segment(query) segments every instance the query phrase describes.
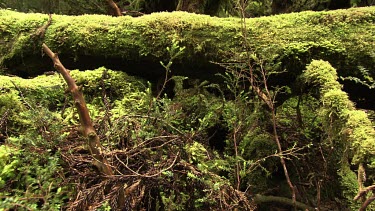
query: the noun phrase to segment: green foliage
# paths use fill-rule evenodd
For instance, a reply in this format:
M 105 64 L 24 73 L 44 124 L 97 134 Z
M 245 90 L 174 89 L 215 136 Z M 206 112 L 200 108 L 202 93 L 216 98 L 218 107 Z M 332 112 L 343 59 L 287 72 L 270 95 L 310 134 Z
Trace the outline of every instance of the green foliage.
M 189 160 L 190 163 L 200 163 L 200 165 L 198 165 L 198 169 L 206 159 L 207 157 L 207 151 L 203 145 L 197 142 L 193 142 L 195 143 L 185 145 L 185 147 L 184 147 L 187 153 L 191 156 Z
M 94 0 L 89 2 L 80 0 L 77 1 L 73 0 L 61 0 L 57 1 L 51 0 L 22 0 L 18 1 L 8 0 L 0 0 L 0 8 L 10 8 L 14 10 L 23 12 L 46 13 L 51 13 L 69 15 L 92 14 L 108 14 L 107 2 L 99 0 Z M 120 6 L 124 6 L 121 3 Z
M 13 159 L 21 152 L 16 148 L 12 148 L 5 145 L 1 145 L 3 146 L 0 146 L 0 189 L 4 188 L 5 184 L 7 180 L 14 177 L 15 175 L 15 169 L 19 162 L 17 159 Z
M 66 187 L 61 187 L 62 179 L 55 175 L 56 173 L 61 172 L 58 155 L 53 155 L 47 152 L 33 152 L 26 148 L 21 152 L 14 151 L 13 156 L 9 159 L 11 162 L 3 168 L 3 172 L 0 176 L 1 182 L 0 193 L 5 197 L 1 199 L 0 210 L 5 210 L 17 208 L 35 209 L 42 210 L 53 210 L 60 209 L 62 205 L 62 200 L 67 199 Z M 23 141 L 22 139 L 18 141 Z
M 22 120 L 16 115 L 20 112 L 25 108 L 21 101 L 17 91 L 15 90 L 8 90 L 4 87 L 5 88 L 0 88 L 0 116 L 7 116 L 8 124 L 12 125 L 9 129 L 9 133 L 16 132 L 16 127 L 11 127 L 14 126 L 19 126 L 19 125 Z
M 122 11 L 127 15 L 140 15 L 140 12 L 147 13 L 168 11 L 181 10 L 197 13 L 206 14 L 213 16 L 225 17 L 232 16 L 240 16 L 238 13 L 238 0 L 150 0 L 116 0 L 115 2 Z M 112 14 L 107 2 L 98 0 L 93 0 L 89 2 L 81 0 L 61 0 L 57 1 L 49 0 L 20 0 L 16 1 L 10 0 L 0 0 L 0 8 L 9 8 L 23 12 L 34 12 L 51 13 L 69 15 L 94 14 Z M 254 17 L 284 13 L 297 12 L 309 10 L 317 10 L 340 9 L 349 7 L 366 6 L 374 5 L 374 1 L 356 0 L 350 0 L 350 2 L 343 2 L 336 3 L 332 0 L 298 0 L 290 1 L 276 0 L 272 1 L 268 0 L 254 0 L 252 1 L 245 1 L 245 11 L 247 17 Z
M 253 1 L 248 1 L 246 7 L 245 6 L 246 17 L 256 17 L 268 15 L 272 14 L 272 1 L 268 0 L 257 0 Z
M 231 208 L 246 209 L 247 193 L 253 194 L 274 192 L 281 196 L 288 196 L 289 192 L 281 184 L 286 184 L 281 174 L 279 156 L 285 156 L 293 180 L 303 190 L 307 184 L 311 187 L 326 183 L 322 185 L 322 193 L 327 193 L 327 186 L 335 188 L 327 197 L 344 198 L 352 208 L 358 206 L 350 201 L 357 188 L 355 176 L 346 160 L 356 164 L 363 162 L 370 168 L 374 165 L 374 131 L 366 113 L 357 110 L 337 81 L 337 72 L 327 62 L 313 61 L 303 76 L 310 85 L 318 86 L 319 100 L 313 97 L 315 93 L 287 98 L 277 109 L 277 128 L 284 152 L 278 155 L 272 131 L 270 111 L 265 108 L 261 100 L 254 96 L 238 72 L 227 72 L 222 77 L 225 81 L 223 86 L 181 76 L 173 76 L 175 96 L 172 100 L 165 97 L 152 98 L 149 84 L 124 73 L 101 68 L 91 71 L 70 71 L 86 98 L 88 108 L 108 156 L 116 169 L 117 184 L 134 184 L 133 178 L 139 178 L 146 189 L 139 198 L 157 208 L 171 210 L 198 210 Z M 0 76 L 0 115 L 10 111 L 7 145 L 0 146 L 0 192 L 7 193 L 1 205 L 0 209 L 16 209 L 21 207 L 42 210 L 62 210 L 72 190 L 63 183 L 67 169 L 62 169 L 59 144 L 65 140 L 75 142 L 80 139 L 74 136 L 74 130 L 67 133 L 67 128 L 80 124 L 69 95 L 64 93 L 65 84 L 58 74 L 51 76 L 42 76 L 32 79 Z M 89 16 L 84 17 L 89 19 L 58 16 L 46 40 L 65 52 L 73 46 L 75 54 L 109 53 L 105 55 L 133 59 L 141 56 L 158 59 L 169 75 L 173 64 L 181 62 L 193 54 L 206 55 L 215 50 L 211 58 L 219 57 L 237 49 L 237 42 L 240 36 L 236 19 L 215 19 L 183 13 L 166 14 L 162 13 L 137 19 L 126 17 L 117 19 Z M 251 20 L 249 33 L 256 51 L 262 54 L 259 58 L 283 59 L 292 57 L 301 62 L 305 55 L 321 55 L 326 52 L 346 56 L 356 54 L 351 43 L 335 39 L 339 34 L 348 32 L 362 23 L 371 24 L 373 9 L 359 9 L 348 12 L 308 13 Z M 96 174 L 93 178 L 75 180 L 88 190 L 99 185 Z M 107 197 L 98 206 L 100 210 L 108 210 L 110 202 Z M 317 195 L 316 189 L 303 192 L 309 200 Z M 225 141 L 225 149 L 215 150 L 215 141 Z M 364 48 L 370 49 L 372 30 L 362 36 L 370 42 Z M 307 34 L 295 32 L 295 25 L 306 28 Z M 310 31 L 318 22 L 322 24 L 315 34 Z M 347 13 L 352 14 L 351 21 L 341 20 Z M 276 28 L 282 29 L 286 36 L 278 37 Z M 79 20 L 86 26 L 73 25 L 72 20 Z M 212 129 L 225 131 L 219 138 Z M 318 38 L 324 36 L 333 40 L 325 41 Z M 321 46 L 323 53 L 313 54 Z M 303 148 L 303 156 L 294 151 Z M 1 19 L 9 12 L 1 11 Z M 257 42 L 258 37 L 264 37 L 263 41 Z M 274 40 L 274 45 L 269 46 L 270 40 Z M 138 50 L 129 52 L 127 47 Z M 88 199 L 97 202 L 95 196 Z M 97 42 L 103 44 L 97 49 Z M 155 36 L 159 40 L 151 42 Z
M 23 121 L 24 131 L 22 131 L 22 135 L 9 137 L 7 145 L 0 146 L 0 167 L 1 171 L 0 178 L 0 194 L 4 196 L 1 200 L 0 210 L 16 209 L 20 208 L 25 209 L 52 210 L 61 209 L 63 200 L 68 198 L 66 190 L 67 187 L 61 185 L 63 181 L 61 163 L 58 151 L 56 145 L 65 138 L 66 134 L 62 130 L 61 118 L 43 107 L 36 107 L 30 110 L 24 111 L 19 114 Z
M 97 209 L 99 211 L 111 211 L 111 208 L 107 200 L 106 202 L 101 205 L 102 206 Z
M 353 197 L 357 194 L 358 190 L 357 179 L 357 175 L 350 169 L 348 164 L 346 162 L 339 171 L 338 174 L 341 178 L 340 182 L 342 187 L 343 187 L 342 193 L 345 198 L 346 198 L 346 202 L 352 210 L 356 210 L 360 208 L 360 204 L 356 202 L 353 201 Z
M 344 77 L 340 77 L 341 79 L 346 80 L 352 81 L 358 84 L 364 85 L 370 89 L 374 89 L 375 87 L 375 81 L 371 75 L 370 76 L 370 71 L 363 67 L 359 67 L 360 74 L 360 78 L 352 76 Z
M 130 76 L 123 72 L 108 70 L 103 67 L 95 70 L 82 72 L 78 71 L 72 71 L 71 74 L 73 78 L 75 78 L 77 85 L 80 86 L 83 93 L 86 97 L 87 102 L 92 106 L 91 112 L 98 111 L 102 111 L 93 116 L 94 120 L 96 116 L 103 116 L 104 112 L 102 108 L 110 105 L 111 111 L 115 118 L 127 114 L 134 114 L 137 112 L 144 112 L 147 108 L 148 102 L 149 104 L 150 89 L 146 83 L 141 80 L 134 77 Z M 103 101 L 103 97 L 107 99 L 109 105 L 105 105 Z
M 335 182 L 322 186 L 322 193 L 326 193 L 330 197 L 343 197 L 351 207 L 357 207 L 356 203 L 348 201 L 356 191 L 357 186 L 354 171 L 344 172 L 350 166 L 341 161 L 343 154 L 354 163 L 365 162 L 370 167 L 373 160 L 371 152 L 373 145 L 371 123 L 364 112 L 357 111 L 337 82 L 337 76 L 333 68 L 323 62 L 314 61 L 303 76 L 311 84 L 319 86 L 320 101 L 309 95 L 289 98 L 277 108 L 278 127 L 280 139 L 288 154 L 276 154 L 276 147 L 270 127 L 270 112 L 263 107 L 262 102 L 253 96 L 235 72 L 228 72 L 222 76 L 226 82 L 221 86 L 198 80 L 175 76 L 170 79 L 175 81 L 175 97 L 171 99 L 163 97 L 157 99 L 151 97 L 149 85 L 141 80 L 128 76 L 124 73 L 101 68 L 93 71 L 70 71 L 84 93 L 92 117 L 106 149 L 115 151 L 119 157 L 123 152 L 132 157 L 118 158 L 123 162 L 127 162 L 128 168 L 137 169 L 137 173 L 148 175 L 147 169 L 152 169 L 152 173 L 161 172 L 149 181 L 143 180 L 145 184 L 153 184 L 144 197 L 152 195 L 156 207 L 172 210 L 202 210 L 212 208 L 219 208 L 218 201 L 245 209 L 243 195 L 238 195 L 249 189 L 253 193 L 262 193 L 276 189 L 279 196 L 288 196 L 288 190 L 278 184 L 286 182 L 278 176 L 281 170 L 278 156 L 284 156 L 289 159 L 293 159 L 294 168 L 289 167 L 293 180 L 313 183 L 314 179 L 327 179 L 322 172 L 324 163 L 320 160 L 308 161 L 315 158 L 316 154 L 328 152 L 332 145 L 335 149 L 335 153 L 324 156 L 332 169 L 325 172 L 331 177 L 339 176 L 340 191 L 328 193 L 326 186 L 337 188 Z M 68 133 L 64 132 L 68 125 L 77 125 L 78 121 L 72 104 L 66 102 L 67 95 L 61 94 L 65 87 L 60 76 L 55 75 L 26 79 L 12 78 L 3 76 L 0 81 L 3 85 L 3 102 L 9 110 L 14 108 L 8 103 L 8 99 L 15 101 L 18 121 L 17 133 L 13 133 L 8 140 L 11 144 L 0 148 L 0 178 L 1 192 L 8 193 L 2 202 L 3 210 L 23 206 L 31 209 L 48 210 L 64 209 L 65 203 L 72 192 L 68 185 L 64 184 L 63 171 L 58 144 L 67 139 L 72 139 Z M 208 144 L 215 139 L 226 141 L 226 149 L 218 150 Z M 218 137 L 212 134 L 211 127 L 226 130 L 225 137 Z M 303 160 L 293 158 L 300 155 L 292 150 L 305 146 Z M 101 210 L 109 209 L 110 200 L 99 205 Z M 127 168 L 118 168 L 122 175 L 130 174 Z M 316 196 L 315 190 L 309 190 L 307 196 Z M 47 96 L 53 96 L 57 100 L 50 102 Z M 178 41 L 173 48 L 180 49 Z M 33 197 L 42 195 L 42 199 Z M 9 149 L 16 151 L 10 154 Z M 129 183 L 133 180 L 123 180 Z M 176 163 L 170 167 L 172 161 Z
M 185 49 L 185 47 L 181 47 L 178 40 L 174 38 L 173 40 L 172 38 L 172 45 L 167 47 L 166 48 L 167 53 L 168 51 L 169 56 L 169 60 L 167 64 L 161 61 L 160 63 L 164 68 L 167 72 L 168 73 L 172 72 L 171 71 L 171 69 L 170 69 L 172 65 L 174 60 L 178 59 L 183 53 L 183 52 Z
M 71 96 L 63 93 L 66 86 L 59 74 L 47 76 L 41 76 L 31 79 L 23 79 L 16 77 L 0 76 L 1 92 L 0 99 L 2 116 L 7 112 L 7 144 L 2 146 L 0 152 L 0 193 L 6 197 L 1 199 L 0 210 L 16 209 L 49 210 L 58 210 L 65 206 L 62 201 L 67 201 L 72 192 L 68 185 L 62 183 L 65 179 L 60 154 L 60 144 L 65 141 L 69 134 L 66 130 L 67 126 L 73 124 L 79 124 L 76 113 L 71 104 L 67 102 Z M 96 70 L 84 72 L 71 71 L 81 89 L 87 96 L 88 106 L 91 116 L 99 119 L 107 114 L 103 111 L 113 108 L 114 113 L 119 109 L 125 110 L 116 103 L 122 98 L 136 104 L 142 98 L 148 99 L 147 88 L 142 81 L 129 76 L 124 73 L 108 70 L 103 67 Z M 137 110 L 135 106 L 129 110 Z M 106 104 L 103 99 L 106 98 Z
M 226 138 L 226 147 L 224 153 L 226 164 L 220 168 L 227 176 L 232 185 L 236 186 L 242 190 L 247 190 L 250 186 L 253 192 L 258 192 L 266 191 L 270 182 L 270 175 L 277 170 L 278 160 L 274 159 L 269 159 L 270 155 L 274 154 L 277 150 L 272 136 L 265 128 L 269 126 L 270 122 L 270 113 L 262 108 L 262 102 L 257 98 L 252 96 L 251 92 L 244 85 L 242 75 L 235 71 L 229 71 L 233 68 L 231 66 L 225 74 L 221 75 L 224 80 L 225 86 L 225 91 L 231 93 L 231 99 L 224 99 L 222 111 L 222 123 L 228 130 L 228 134 Z M 243 68 L 239 65 L 232 69 Z M 221 89 L 219 93 L 224 93 Z

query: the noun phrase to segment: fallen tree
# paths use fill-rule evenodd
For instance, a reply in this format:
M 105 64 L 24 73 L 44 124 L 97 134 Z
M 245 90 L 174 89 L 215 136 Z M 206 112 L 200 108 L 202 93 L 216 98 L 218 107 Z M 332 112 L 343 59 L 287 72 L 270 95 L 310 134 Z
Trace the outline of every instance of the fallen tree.
M 35 31 L 48 22 L 48 15 L 38 14 L 27 14 L 6 10 L 0 10 L 0 64 L 6 68 L 5 72 L 22 76 L 35 75 L 48 68 L 47 58 L 42 59 L 40 45 L 43 41 L 52 48 L 59 49 L 59 57 L 68 68 L 72 66 L 85 69 L 96 68 L 103 65 L 118 69 L 126 64 L 128 69 L 134 69 L 134 73 L 144 76 L 153 76 L 165 73 L 159 62 L 166 61 L 169 57 L 167 49 L 175 39 L 186 48 L 180 60 L 174 62 L 176 73 L 191 76 L 210 77 L 221 68 L 209 62 L 227 62 L 243 52 L 240 19 L 236 18 L 218 18 L 181 12 L 165 13 L 157 13 L 136 18 L 128 17 L 112 17 L 100 15 L 67 16 L 53 15 L 51 23 L 47 29 L 44 38 L 35 35 Z M 328 61 L 339 71 L 340 75 L 353 75 L 360 65 L 371 70 L 375 63 L 374 51 L 375 41 L 375 7 L 368 7 L 324 12 L 306 12 L 251 19 L 247 20 L 249 44 L 253 51 L 269 63 L 279 64 L 275 70 L 287 70 L 294 76 L 299 74 L 312 59 L 323 59 Z

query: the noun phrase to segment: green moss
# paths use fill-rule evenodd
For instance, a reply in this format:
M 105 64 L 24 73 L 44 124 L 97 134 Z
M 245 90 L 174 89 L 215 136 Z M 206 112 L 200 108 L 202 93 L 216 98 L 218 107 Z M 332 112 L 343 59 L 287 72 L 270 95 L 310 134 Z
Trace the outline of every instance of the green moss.
M 336 70 L 327 62 L 320 60 L 314 60 L 307 68 L 304 74 L 306 81 L 318 86 L 320 91 L 320 99 L 322 103 L 319 114 L 326 128 L 324 132 L 332 139 L 336 139 L 336 142 L 331 143 L 336 150 L 342 152 L 339 170 L 338 174 L 341 178 L 340 179 L 343 195 L 352 209 L 358 209 L 358 204 L 353 202 L 353 198 L 356 194 L 358 190 L 358 185 L 356 175 L 350 168 L 349 159 L 353 165 L 365 164 L 370 170 L 374 168 L 373 163 L 375 156 L 375 132 L 371 122 L 364 111 L 356 110 L 354 105 L 349 99 L 347 94 L 341 90 L 341 87 L 337 81 Z
M 82 90 L 84 94 L 100 96 L 103 90 L 103 88 L 111 93 L 112 99 L 118 99 L 123 97 L 132 92 L 140 91 L 144 91 L 149 87 L 143 80 L 130 76 L 123 72 L 109 70 L 103 67 L 102 67 L 95 70 L 82 72 L 77 70 L 71 71 L 71 75 L 76 81 L 77 85 L 81 86 Z
M 348 96 L 345 92 L 340 89 L 331 89 L 322 94 L 322 100 L 321 98 L 322 103 L 325 108 L 338 114 L 339 115 L 343 118 L 345 118 L 346 117 L 342 116 L 346 110 L 350 109 L 354 109 L 354 104 L 350 101 Z
M 65 16 L 54 15 L 52 23 L 47 30 L 44 42 L 52 49 L 62 55 L 68 55 L 77 59 L 85 55 L 107 58 L 120 58 L 133 61 L 147 60 L 156 64 L 167 59 L 169 54 L 166 49 L 175 39 L 187 48 L 182 56 L 184 63 L 188 61 L 198 65 L 213 61 L 221 62 L 230 59 L 234 52 L 241 52 L 243 40 L 241 33 L 240 18 L 219 18 L 182 12 L 164 13 L 146 15 L 138 18 L 124 17 L 112 17 L 101 15 Z M 374 21 L 375 7 L 369 7 L 325 12 L 308 12 L 249 19 L 247 21 L 249 43 L 252 49 L 265 60 L 272 60 L 276 63 L 281 61 L 291 71 L 300 71 L 312 58 L 329 60 L 332 64 L 337 64 L 347 74 L 351 74 L 348 67 L 356 67 L 360 65 L 367 67 L 372 67 L 374 63 L 375 27 Z M 37 38 L 30 35 L 39 27 L 47 21 L 47 15 L 35 14 L 24 14 L 1 9 L 0 14 L 0 24 L 1 42 L 9 44 L 0 46 L 0 51 L 3 56 L 0 62 L 9 67 L 20 65 L 19 61 L 30 56 L 40 55 L 40 47 L 34 46 Z M 154 69 L 149 69 L 147 73 L 153 73 Z M 202 72 L 198 68 L 190 71 Z
M 321 97 L 322 106 L 320 113 L 322 117 L 326 119 L 328 125 L 335 125 L 339 128 L 339 132 L 345 135 L 347 140 L 355 152 L 353 163 L 358 164 L 365 161 L 365 158 L 369 159 L 375 157 L 375 132 L 369 119 L 366 113 L 363 111 L 356 110 L 354 104 L 349 99 L 348 94 L 341 90 L 341 86 L 337 81 L 337 74 L 335 69 L 327 62 L 314 60 L 307 68 L 304 74 L 306 81 L 319 86 Z M 337 116 L 336 120 L 333 116 Z
M 370 168 L 375 168 L 374 162 L 372 162 L 375 158 L 375 132 L 373 128 L 372 124 L 367 115 L 364 111 L 358 110 L 351 110 L 347 112 L 347 119 L 346 126 L 347 130 L 344 132 L 347 132 L 349 141 L 351 142 L 353 147 L 356 151 L 355 156 L 352 162 L 357 164 L 366 160 Z
M 16 167 L 19 162 L 17 159 L 14 159 L 15 155 L 18 155 L 20 152 L 17 148 L 4 145 L 1 145 L 0 148 L 0 188 L 3 188 L 7 180 L 15 176 Z
M 340 179 L 340 183 L 342 187 L 342 191 L 343 195 L 346 199 L 346 201 L 351 209 L 352 210 L 358 210 L 360 207 L 360 203 L 358 202 L 353 201 L 353 199 L 356 195 L 358 190 L 357 176 L 354 172 L 350 170 L 347 163 L 343 163 L 342 167 L 338 173 L 341 178 Z
M 62 77 L 57 73 L 53 75 L 43 75 L 29 79 L 25 79 L 17 77 L 0 76 L 0 116 L 4 115 L 7 111 L 10 121 L 7 129 L 12 132 L 21 130 L 31 123 L 24 120 L 24 115 L 30 115 L 28 110 L 32 110 L 38 107 L 45 107 L 52 111 L 59 111 L 64 110 L 65 113 L 63 118 L 68 123 L 78 123 L 77 115 L 74 106 L 72 106 L 70 94 L 65 92 L 67 87 Z M 104 108 L 103 96 L 105 95 L 114 115 L 120 115 L 127 111 L 133 111 L 147 108 L 149 96 L 148 85 L 143 81 L 127 75 L 123 72 L 117 72 L 103 68 L 99 68 L 91 71 L 81 71 L 75 70 L 70 72 L 77 84 L 82 90 L 92 117 L 96 118 L 104 115 Z M 59 119 L 62 115 L 58 112 Z
M 306 78 L 308 83 L 311 83 L 316 84 L 320 86 L 323 93 L 331 89 L 340 89 L 341 87 L 339 83 L 337 81 L 338 78 L 337 73 L 334 69 L 329 63 L 317 61 L 312 61 L 307 67 L 307 69 L 304 74 Z

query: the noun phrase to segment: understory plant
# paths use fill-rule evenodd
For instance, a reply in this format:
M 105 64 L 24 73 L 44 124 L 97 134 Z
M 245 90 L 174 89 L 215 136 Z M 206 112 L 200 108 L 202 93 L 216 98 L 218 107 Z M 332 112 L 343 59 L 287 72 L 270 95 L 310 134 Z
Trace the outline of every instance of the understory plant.
M 62 131 L 62 121 L 54 116 L 55 114 L 41 107 L 34 107 L 33 109 L 19 113 L 22 118 L 22 124 L 27 129 L 18 132 L 23 134 L 10 136 L 5 144 L 0 146 L 0 192 L 2 196 L 0 206 L 0 210 L 10 210 L 14 209 L 21 210 L 58 210 L 62 208 L 64 203 L 69 198 L 68 185 L 64 183 L 64 173 L 58 146 L 58 142 L 65 138 L 66 134 Z
M 0 130 L 6 141 L 0 147 L 0 191 L 2 195 L 0 209 L 41 210 L 71 209 L 84 210 L 90 209 L 107 210 L 116 208 L 115 201 L 123 188 L 126 200 L 124 208 L 130 210 L 142 209 L 153 210 L 206 210 L 237 209 L 241 210 L 268 209 L 276 204 L 287 209 L 294 206 L 310 210 L 314 207 L 328 208 L 335 197 L 343 201 L 336 207 L 343 208 L 360 208 L 360 204 L 353 202 L 353 197 L 371 187 L 372 176 L 360 181 L 356 173 L 371 175 L 373 162 L 373 133 L 371 123 L 364 112 L 356 110 L 336 80 L 335 70 L 323 61 L 314 61 L 302 76 L 310 85 L 307 90 L 278 102 L 281 98 L 273 97 L 276 110 L 272 111 L 243 74 L 247 65 L 237 64 L 226 67 L 227 72 L 221 75 L 222 85 L 176 75 L 166 79 L 174 82 L 174 98 L 159 94 L 155 97 L 149 83 L 123 73 L 102 68 L 92 71 L 70 71 L 85 97 L 106 157 L 115 175 L 102 176 L 92 163 L 93 159 L 86 145 L 87 140 L 80 135 L 79 121 L 69 95 L 64 94 L 64 86 L 58 75 L 42 76 L 33 79 L 1 78 L 2 84 L 0 102 L 4 107 L 0 108 L 2 118 Z M 279 159 L 284 158 L 290 178 L 297 191 L 295 203 L 291 198 L 292 194 Z M 275 125 L 282 150 L 275 143 Z M 276 87 L 268 86 L 271 96 L 279 91 Z M 254 68 L 255 74 L 262 74 L 261 68 Z M 259 87 L 263 93 L 266 85 L 258 83 Z M 9 105 L 6 99 L 10 99 L 14 106 Z M 54 100 L 50 101 L 48 96 L 53 96 Z M 353 172 L 353 166 L 359 169 Z M 284 91 L 291 91 L 285 86 Z M 275 121 L 271 120 L 274 113 Z

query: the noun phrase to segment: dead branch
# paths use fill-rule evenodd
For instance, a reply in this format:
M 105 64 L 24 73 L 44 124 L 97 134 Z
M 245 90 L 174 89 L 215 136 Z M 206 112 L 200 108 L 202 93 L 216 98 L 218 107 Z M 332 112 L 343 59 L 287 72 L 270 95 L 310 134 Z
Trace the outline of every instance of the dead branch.
M 126 188 L 125 194 L 128 195 L 129 195 L 133 192 L 135 191 L 135 190 L 139 185 L 141 181 L 140 179 L 138 180 L 130 186 Z
M 4 126 L 2 125 L 6 125 L 6 121 L 7 122 L 10 109 L 6 109 L 6 111 L 5 111 L 0 119 L 0 129 Z
M 360 191 L 359 192 L 354 198 L 354 201 L 356 201 L 360 198 L 366 194 L 370 191 L 375 190 L 375 185 L 371 185 L 371 186 L 365 188 Z
M 112 9 L 114 12 L 115 16 L 122 16 L 122 12 L 121 11 L 117 5 L 113 0 L 107 0 L 107 1 L 109 5 Z
M 51 24 L 52 20 L 52 16 L 50 13 L 49 16 L 47 23 L 40 27 L 36 30 L 35 35 L 41 38 L 42 39 L 44 39 L 45 33 L 47 29 Z
M 44 52 L 53 60 L 54 66 L 61 75 L 62 75 L 68 86 L 68 89 L 71 93 L 74 100 L 74 103 L 78 111 L 82 132 L 84 136 L 88 139 L 88 143 L 90 151 L 96 161 L 94 164 L 99 170 L 103 174 L 108 176 L 113 175 L 112 169 L 109 167 L 108 162 L 104 156 L 103 157 L 103 152 L 102 147 L 100 143 L 99 138 L 94 128 L 83 96 L 75 82 L 75 80 L 71 77 L 69 72 L 63 65 L 60 61 L 57 55 L 50 50 L 47 45 L 43 43 L 42 47 Z
M 133 170 L 126 164 L 117 157 L 117 155 L 115 155 L 116 159 L 128 170 L 135 175 L 139 177 L 151 178 L 154 177 L 158 176 L 162 174 L 162 172 L 168 171 L 170 169 L 174 166 L 179 155 L 179 152 L 178 152 L 173 161 L 168 167 L 161 170 L 156 173 L 150 174 L 152 175 L 146 174 L 140 174 L 137 172 Z
M 367 207 L 371 202 L 375 200 L 375 195 L 373 194 L 372 196 L 367 199 L 366 200 L 362 205 L 360 209 L 358 210 L 361 211 L 365 211 Z
M 358 173 L 357 178 L 359 190 L 359 192 L 363 189 L 364 185 L 364 183 L 366 180 L 366 176 L 365 169 L 363 165 L 363 163 L 360 163 L 358 167 Z
M 78 88 L 76 84 L 74 79 L 71 77 L 69 72 L 63 65 L 60 61 L 57 55 L 50 50 L 47 45 L 43 43 L 42 47 L 44 51 L 52 60 L 57 71 L 61 74 L 68 85 L 68 89 L 71 93 L 74 100 L 74 103 L 78 111 L 80 121 L 81 125 L 81 129 L 84 137 L 87 138 L 90 152 L 94 159 L 92 163 L 98 168 L 99 172 L 106 176 L 112 176 L 113 174 L 112 168 L 107 160 L 103 154 L 103 150 L 98 136 L 93 126 L 83 95 Z M 118 207 L 124 207 L 125 201 L 124 189 L 120 188 L 118 192 L 117 203 Z

